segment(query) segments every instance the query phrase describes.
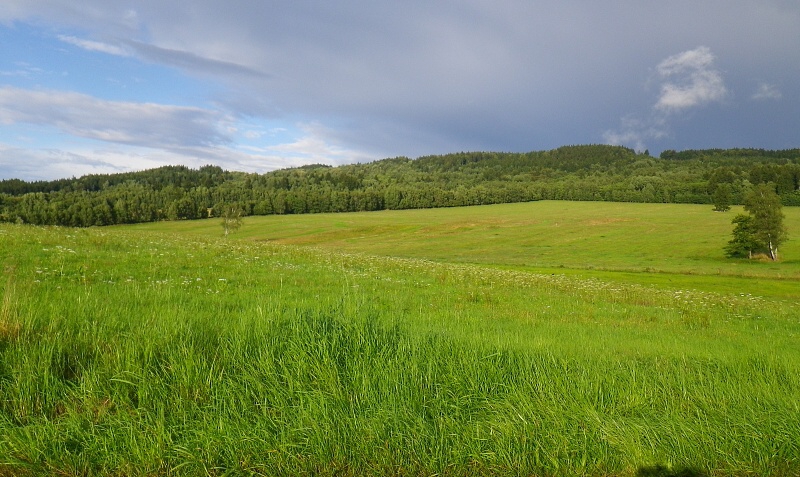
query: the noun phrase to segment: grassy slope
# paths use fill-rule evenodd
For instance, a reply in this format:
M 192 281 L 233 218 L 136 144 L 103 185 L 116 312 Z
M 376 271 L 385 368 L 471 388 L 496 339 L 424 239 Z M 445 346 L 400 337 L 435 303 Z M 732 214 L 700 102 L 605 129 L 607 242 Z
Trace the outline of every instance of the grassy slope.
M 779 263 L 726 259 L 723 252 L 732 230 L 730 221 L 740 208 L 724 213 L 714 212 L 706 205 L 646 204 L 543 201 L 528 203 L 426 210 L 386 211 L 368 213 L 249 217 L 235 238 L 324 247 L 336 250 L 390 256 L 419 258 L 452 263 L 468 263 L 553 273 L 565 273 L 616 281 L 656 285 L 667 288 L 688 288 L 726 293 L 749 293 L 760 296 L 800 299 L 800 240 L 791 240 L 792 234 L 800 230 L 800 208 L 784 208 L 790 239 L 782 249 L 783 260 Z M 209 220 L 136 225 L 135 229 L 168 231 L 210 237 L 219 236 L 222 230 L 216 218 Z
M 675 283 L 661 289 L 616 282 L 587 278 L 584 261 L 573 262 L 575 276 L 334 252 L 276 244 L 285 239 L 356 251 L 489 263 L 515 267 L 571 265 L 569 252 L 534 263 L 518 244 L 530 235 L 554 245 L 570 239 L 551 232 L 604 226 L 607 237 L 615 227 L 624 246 L 608 248 L 609 268 L 637 270 L 641 265 L 625 253 L 637 243 L 650 257 L 671 249 L 676 262 L 696 263 L 697 278 L 723 259 L 706 259 L 655 244 L 662 236 L 633 237 L 628 227 L 643 221 L 670 222 L 664 206 L 539 203 L 510 206 L 343 215 L 247 218 L 237 240 L 222 240 L 218 220 L 82 230 L 1 225 L 0 263 L 6 276 L 0 286 L 0 474 L 222 475 L 363 474 L 633 475 L 638 468 L 659 463 L 691 466 L 713 475 L 793 475 L 800 471 L 800 355 L 797 299 L 774 300 L 689 291 Z M 798 266 L 790 260 L 777 264 L 731 263 L 770 283 Z M 718 215 L 688 206 L 698 214 L 671 233 L 675 236 Z M 473 251 L 497 232 L 506 245 Z M 394 242 L 387 230 L 405 230 L 405 239 Z M 669 274 L 682 285 L 685 275 Z

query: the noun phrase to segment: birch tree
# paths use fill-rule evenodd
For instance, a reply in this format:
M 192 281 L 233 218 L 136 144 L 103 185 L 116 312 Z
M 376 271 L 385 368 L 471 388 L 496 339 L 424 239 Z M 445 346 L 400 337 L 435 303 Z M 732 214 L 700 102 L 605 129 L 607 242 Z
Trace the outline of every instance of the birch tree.
M 224 230 L 224 234 L 227 239 L 229 233 L 235 232 L 242 226 L 242 210 L 239 208 L 234 206 L 224 205 L 222 211 L 222 220 L 221 224 Z
M 778 259 L 778 248 L 787 238 L 787 233 L 783 223 L 784 217 L 780 198 L 775 191 L 774 184 L 758 184 L 752 188 L 745 198 L 744 209 L 750 214 L 753 239 L 773 261 Z

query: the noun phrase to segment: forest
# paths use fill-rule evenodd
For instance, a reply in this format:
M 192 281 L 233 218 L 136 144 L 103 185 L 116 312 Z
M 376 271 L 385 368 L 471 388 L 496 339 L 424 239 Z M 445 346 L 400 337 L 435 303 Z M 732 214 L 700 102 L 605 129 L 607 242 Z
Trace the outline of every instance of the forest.
M 343 166 L 311 165 L 258 174 L 224 170 L 211 164 L 195 170 L 184 166 L 167 166 L 139 172 L 88 175 L 77 178 L 30 182 L 14 179 L 0 181 L 0 222 L 10 222 L 81 227 L 144 222 L 193 219 L 219 216 L 223 208 L 235 207 L 244 215 L 292 214 L 430 208 L 550 200 L 712 204 L 715 194 L 723 189 L 730 202 L 738 205 L 752 185 L 772 184 L 784 205 L 800 205 L 800 149 L 776 150 L 750 149 L 664 150 L 658 158 L 620 146 L 580 145 L 527 153 L 467 152 L 411 158 L 400 157 Z

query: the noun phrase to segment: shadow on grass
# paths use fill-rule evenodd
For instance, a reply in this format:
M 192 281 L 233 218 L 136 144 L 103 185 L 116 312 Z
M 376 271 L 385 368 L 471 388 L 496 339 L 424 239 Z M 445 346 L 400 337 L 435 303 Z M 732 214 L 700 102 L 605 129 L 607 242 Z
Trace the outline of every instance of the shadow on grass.
M 700 470 L 694 468 L 681 466 L 673 468 L 669 468 L 661 465 L 641 467 L 636 472 L 636 477 L 709 477 L 706 473 Z

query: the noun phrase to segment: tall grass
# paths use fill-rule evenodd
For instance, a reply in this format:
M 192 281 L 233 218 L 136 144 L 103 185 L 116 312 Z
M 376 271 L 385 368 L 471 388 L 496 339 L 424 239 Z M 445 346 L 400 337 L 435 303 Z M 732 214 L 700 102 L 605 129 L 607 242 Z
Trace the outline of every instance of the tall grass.
M 103 229 L 73 230 L 1 225 L 2 265 L 6 271 L 0 320 L 0 475 L 432 475 L 632 475 L 644 467 L 686 468 L 710 475 L 792 475 L 800 472 L 800 349 L 796 347 L 800 325 L 796 306 L 749 297 L 658 289 L 557 276 L 216 240 L 201 240 Z

